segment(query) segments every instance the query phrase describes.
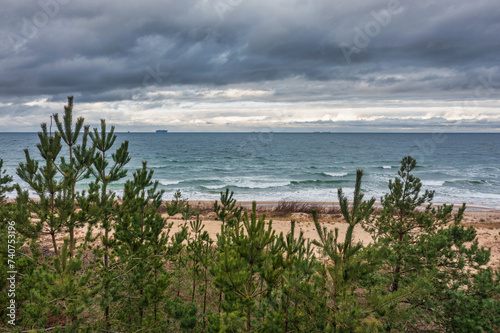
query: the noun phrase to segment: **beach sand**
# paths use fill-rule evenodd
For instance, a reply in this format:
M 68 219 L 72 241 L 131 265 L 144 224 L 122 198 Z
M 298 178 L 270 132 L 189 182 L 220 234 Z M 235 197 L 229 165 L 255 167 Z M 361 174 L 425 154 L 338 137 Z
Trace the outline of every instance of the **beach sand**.
M 476 208 L 470 208 L 465 211 L 462 223 L 466 226 L 471 226 L 475 228 L 477 232 L 478 241 L 480 246 L 491 249 L 491 257 L 489 266 L 497 268 L 500 264 L 500 210 L 479 210 Z M 260 213 L 266 213 L 266 220 L 271 219 L 273 228 L 278 235 L 281 231 L 285 235 L 290 232 L 290 219 L 296 220 L 296 235 L 303 231 L 305 237 L 313 240 L 318 238 L 317 234 L 311 214 L 298 212 L 292 213 L 288 216 L 277 216 L 271 211 L 279 203 L 275 202 L 264 202 L 256 204 Z M 339 239 L 344 239 L 348 224 L 344 222 L 339 212 L 327 214 L 320 214 L 320 223 L 325 226 L 330 230 L 339 229 Z M 216 239 L 216 235 L 220 230 L 221 221 L 215 221 L 215 213 L 207 213 L 199 216 L 204 221 L 205 229 L 213 239 Z M 354 230 L 354 240 L 367 244 L 372 241 L 371 235 L 360 226 L 356 226 Z M 174 230 L 178 230 L 183 223 L 180 213 L 170 218 L 167 214 L 161 214 L 174 224 Z M 208 210 L 209 207 L 213 207 L 213 202 L 206 201 L 200 202 L 191 200 L 190 205 L 194 207 L 198 205 Z M 307 203 L 299 203 L 299 204 L 314 205 L 328 209 L 332 207 L 338 206 L 338 203 Z M 250 208 L 251 202 L 241 202 L 240 204 L 246 207 Z
M 487 210 L 467 209 L 464 214 L 463 225 L 470 226 L 476 228 L 479 245 L 491 249 L 491 258 L 489 266 L 497 268 L 500 264 L 500 210 Z M 290 219 L 296 220 L 296 235 L 298 236 L 300 231 L 303 231 L 305 238 L 313 240 L 318 238 L 311 214 L 302 212 L 296 212 L 284 215 L 282 214 L 276 214 L 273 210 L 278 203 L 276 202 L 263 202 L 256 205 L 260 214 L 266 213 L 266 220 L 272 220 L 272 225 L 277 235 L 282 232 L 285 235 L 290 232 Z M 215 241 L 216 234 L 220 232 L 221 222 L 216 220 L 213 211 L 213 201 L 191 201 L 190 206 L 203 208 L 203 212 L 200 217 L 204 224 L 204 228 Z M 320 214 L 320 223 L 325 226 L 330 230 L 339 229 L 339 239 L 343 239 L 347 229 L 347 225 L 343 220 L 339 212 L 332 212 Z M 356 226 L 354 230 L 354 237 L 355 241 L 360 241 L 366 244 L 370 243 L 372 240 L 371 236 L 360 226 Z M 173 222 L 173 227 L 171 234 L 179 230 L 181 225 L 184 223 L 180 213 L 171 217 L 166 213 L 162 213 L 163 217 L 167 218 L 169 222 Z M 314 203 L 318 208 L 326 210 L 330 210 L 337 204 L 333 203 Z M 81 229 L 76 231 L 76 238 L 82 240 L 87 230 Z M 58 244 L 62 245 L 63 239 L 67 234 L 59 233 L 57 237 Z M 241 202 L 240 205 L 250 208 L 251 202 Z M 50 240 L 48 236 L 44 236 L 44 244 L 46 239 L 46 245 L 50 246 Z M 314 204 L 309 202 L 307 203 L 301 203 L 307 206 Z

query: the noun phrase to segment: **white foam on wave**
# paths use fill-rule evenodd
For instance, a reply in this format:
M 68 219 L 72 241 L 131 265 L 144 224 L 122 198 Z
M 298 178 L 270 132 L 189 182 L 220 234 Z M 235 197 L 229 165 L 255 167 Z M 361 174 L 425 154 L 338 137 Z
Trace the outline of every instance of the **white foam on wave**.
M 171 185 L 175 185 L 180 183 L 180 181 L 173 181 L 163 180 L 159 180 L 159 183 L 162 185 L 166 186 Z
M 445 182 L 446 181 L 432 180 L 422 180 L 422 185 L 427 186 L 443 186 Z
M 476 193 L 471 193 L 470 196 L 474 198 L 483 199 L 500 200 L 500 194 L 492 193 L 482 193 L 474 192 Z
M 234 180 L 225 183 L 225 185 L 204 185 L 202 186 L 208 189 L 220 189 L 225 187 L 229 187 L 233 186 L 241 188 L 256 189 L 263 189 L 286 186 L 290 184 L 288 181 L 276 182 L 259 182 L 244 180 Z
M 215 190 L 220 189 L 224 186 L 218 185 L 204 185 L 203 187 L 207 189 Z
M 325 172 L 325 174 L 333 177 L 344 177 L 348 175 L 348 173 L 341 173 L 343 172 L 338 173 L 330 172 Z
M 391 166 L 382 166 L 383 169 L 390 169 L 393 167 Z

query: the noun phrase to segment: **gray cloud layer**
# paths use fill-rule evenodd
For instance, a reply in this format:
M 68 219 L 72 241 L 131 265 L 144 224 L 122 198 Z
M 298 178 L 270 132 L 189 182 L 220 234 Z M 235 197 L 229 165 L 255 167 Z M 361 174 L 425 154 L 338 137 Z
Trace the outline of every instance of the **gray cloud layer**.
M 455 119 L 446 115 L 451 105 L 462 110 L 462 114 L 476 113 L 489 130 L 499 130 L 498 103 L 500 83 L 500 7 L 497 0 L 466 1 L 462 0 L 421 1 L 403 0 L 348 1 L 316 0 L 189 0 L 181 1 L 149 0 L 138 1 L 56 0 L 9 0 L 3 2 L 0 29 L 0 130 L 29 129 L 41 119 L 39 114 L 61 110 L 66 95 L 74 95 L 90 119 L 102 108 L 99 116 L 114 117 L 115 121 L 131 128 L 148 128 L 148 110 L 167 110 L 189 109 L 206 125 L 214 124 L 203 111 L 207 107 L 212 110 L 219 106 L 228 118 L 242 113 L 248 116 L 260 108 L 249 103 L 261 103 L 269 109 L 269 118 L 256 121 L 252 126 L 278 126 L 279 110 L 298 108 L 282 124 L 309 128 L 316 121 L 327 127 L 325 114 L 349 114 L 348 108 L 356 104 L 356 120 L 327 119 L 334 124 L 357 128 L 369 121 L 369 127 L 377 128 L 377 119 L 365 120 L 381 113 L 375 110 L 360 111 L 377 103 L 378 107 L 399 103 L 399 113 L 380 118 L 380 126 L 398 128 L 444 126 Z M 404 121 L 419 100 L 434 113 L 417 121 Z M 113 116 L 112 108 L 135 110 L 141 115 L 134 120 Z M 297 116 L 311 109 L 310 103 L 325 103 L 312 120 L 304 120 Z M 461 119 L 465 129 L 478 121 Z M 193 124 L 191 128 L 220 130 L 224 127 L 197 127 Z M 165 120 L 165 124 L 175 126 L 181 115 L 171 121 Z M 179 129 L 190 129 L 179 122 Z

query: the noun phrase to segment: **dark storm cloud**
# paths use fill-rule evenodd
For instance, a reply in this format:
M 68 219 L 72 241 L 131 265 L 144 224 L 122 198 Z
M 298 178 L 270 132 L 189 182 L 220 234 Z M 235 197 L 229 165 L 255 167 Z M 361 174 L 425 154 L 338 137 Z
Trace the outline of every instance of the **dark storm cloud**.
M 191 0 L 183 1 L 145 0 L 141 1 L 53 0 L 9 0 L 3 2 L 0 24 L 0 102 L 8 103 L 14 98 L 19 99 L 14 104 L 42 97 L 63 102 L 68 94 L 76 94 L 83 103 L 155 99 L 143 92 L 152 88 L 180 90 L 184 86 L 204 88 L 240 85 L 274 87 L 274 95 L 260 98 L 284 99 L 288 102 L 319 100 L 399 98 L 405 100 L 434 99 L 462 99 L 477 95 L 478 88 L 487 91 L 487 98 L 497 98 L 500 79 L 500 7 L 497 0 L 480 0 L 472 2 L 463 0 L 423 1 L 399 0 L 354 1 L 306 0 Z M 16 107 L 4 107 L 0 113 L 12 112 Z M 315 87 L 314 91 L 307 89 L 311 84 Z

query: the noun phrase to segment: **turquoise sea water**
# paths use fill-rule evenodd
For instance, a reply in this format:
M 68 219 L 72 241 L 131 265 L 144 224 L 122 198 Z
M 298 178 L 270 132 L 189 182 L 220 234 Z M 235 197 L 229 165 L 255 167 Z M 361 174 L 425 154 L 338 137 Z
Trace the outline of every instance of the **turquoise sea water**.
M 171 199 L 175 191 L 179 188 L 186 198 L 197 200 L 218 198 L 221 191 L 228 187 L 235 192 L 235 198 L 241 201 L 253 200 L 262 201 L 266 200 L 337 201 L 337 188 L 341 187 L 348 193 L 352 193 L 357 167 L 364 170 L 363 188 L 367 196 L 375 196 L 378 200 L 387 190 L 387 182 L 396 176 L 400 160 L 407 155 L 415 156 L 419 165 L 414 174 L 423 181 L 423 189 L 436 190 L 435 202 L 459 203 L 500 209 L 500 134 L 425 134 L 283 133 L 118 133 L 116 148 L 122 140 L 129 140 L 131 160 L 127 167 L 129 176 L 146 160 L 155 173 L 155 177 L 166 191 L 164 198 Z M 39 156 L 36 146 L 38 139 L 36 133 L 0 133 L 0 155 L 8 172 L 19 182 L 14 170 L 24 158 L 23 148 L 28 148 L 32 156 Z M 112 187 L 120 195 L 124 180 Z

